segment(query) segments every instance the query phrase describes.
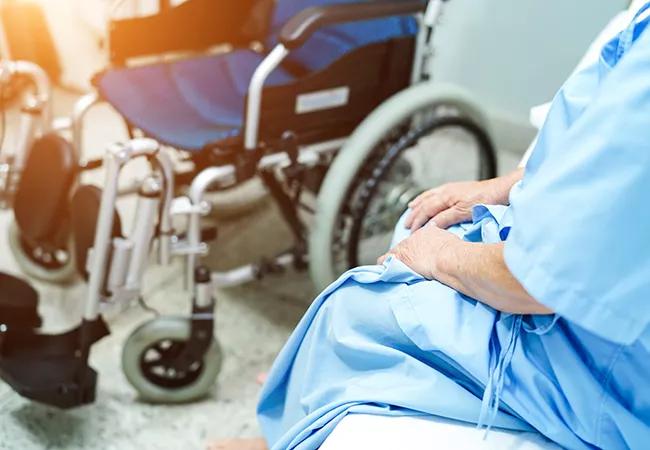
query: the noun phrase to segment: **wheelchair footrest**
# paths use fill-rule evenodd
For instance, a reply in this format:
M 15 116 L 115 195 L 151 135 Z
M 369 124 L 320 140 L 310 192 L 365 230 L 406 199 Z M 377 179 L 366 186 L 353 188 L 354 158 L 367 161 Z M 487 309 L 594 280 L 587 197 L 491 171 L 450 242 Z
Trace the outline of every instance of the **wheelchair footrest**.
M 12 329 L 13 327 L 28 328 L 38 328 L 41 324 L 41 319 L 37 312 L 38 300 L 38 294 L 29 284 L 18 278 L 6 274 L 0 273 L 0 325 L 4 325 Z
M 98 374 L 88 364 L 84 348 L 88 349 L 90 345 L 108 334 L 108 329 L 101 318 L 93 322 L 85 322 L 77 328 L 66 333 L 55 335 L 38 334 L 32 331 L 22 330 L 0 334 L 0 377 L 18 393 L 24 397 L 38 402 L 63 409 L 68 409 L 94 402 Z
M 37 354 L 14 358 L 3 358 L 0 362 L 0 376 L 12 389 L 25 398 L 62 409 L 69 409 L 94 402 L 97 379 L 97 373 L 87 365 L 80 363 L 79 359 L 72 357 L 53 357 L 40 359 Z

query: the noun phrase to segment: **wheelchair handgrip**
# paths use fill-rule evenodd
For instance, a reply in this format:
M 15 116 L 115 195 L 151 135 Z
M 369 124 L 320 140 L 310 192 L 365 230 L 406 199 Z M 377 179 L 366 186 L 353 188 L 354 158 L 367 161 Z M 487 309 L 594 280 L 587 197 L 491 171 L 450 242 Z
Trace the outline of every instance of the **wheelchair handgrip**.
M 427 2 L 423 0 L 383 0 L 370 2 L 341 4 L 307 8 L 291 18 L 282 29 L 280 35 L 280 43 L 290 50 L 299 48 L 318 30 L 326 26 L 381 18 L 385 17 L 410 15 L 425 11 Z

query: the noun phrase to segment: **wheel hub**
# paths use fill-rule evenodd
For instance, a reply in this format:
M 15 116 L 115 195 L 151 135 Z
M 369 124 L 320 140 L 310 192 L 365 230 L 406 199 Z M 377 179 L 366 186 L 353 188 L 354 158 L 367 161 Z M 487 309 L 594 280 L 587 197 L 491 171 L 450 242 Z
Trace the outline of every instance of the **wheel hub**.
M 66 265 L 69 261 L 69 252 L 63 249 L 47 249 L 40 246 L 32 247 L 21 238 L 21 243 L 26 255 L 36 263 L 48 269 L 58 269 Z
M 203 371 L 203 362 L 197 361 L 190 365 L 187 370 L 178 370 L 174 363 L 177 357 L 182 354 L 185 347 L 185 342 L 168 339 L 164 339 L 158 341 L 147 347 L 141 356 L 140 361 L 142 372 L 146 379 L 159 386 L 172 389 L 184 387 L 196 381 Z

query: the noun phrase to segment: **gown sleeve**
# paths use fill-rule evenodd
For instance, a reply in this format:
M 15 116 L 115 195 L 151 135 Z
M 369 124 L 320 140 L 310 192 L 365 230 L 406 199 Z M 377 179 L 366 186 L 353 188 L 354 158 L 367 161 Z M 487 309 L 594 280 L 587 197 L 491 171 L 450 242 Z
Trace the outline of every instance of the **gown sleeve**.
M 521 189 L 511 200 L 514 225 L 505 243 L 505 259 L 510 270 L 532 296 L 564 318 L 608 340 L 622 344 L 633 343 L 649 329 L 650 315 L 650 33 L 645 31 L 597 88 L 594 97 L 582 113 L 552 144 L 562 146 L 551 151 L 532 176 L 525 176 Z

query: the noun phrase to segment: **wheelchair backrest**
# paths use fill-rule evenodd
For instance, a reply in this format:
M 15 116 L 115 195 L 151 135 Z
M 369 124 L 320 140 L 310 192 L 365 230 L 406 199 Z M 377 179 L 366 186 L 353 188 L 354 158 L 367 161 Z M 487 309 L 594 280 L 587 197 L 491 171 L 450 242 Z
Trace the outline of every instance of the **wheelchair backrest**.
M 318 32 L 301 48 L 295 51 L 288 57 L 288 61 L 301 67 L 308 71 L 314 71 L 322 69 L 352 50 L 366 45 L 399 37 L 415 36 L 418 30 L 417 23 L 414 17 L 391 17 L 327 27 Z M 271 24 L 267 45 L 272 48 L 277 42 L 278 36 L 282 28 L 292 16 L 310 7 L 359 2 L 370 2 L 375 0 L 277 0 L 275 9 Z

